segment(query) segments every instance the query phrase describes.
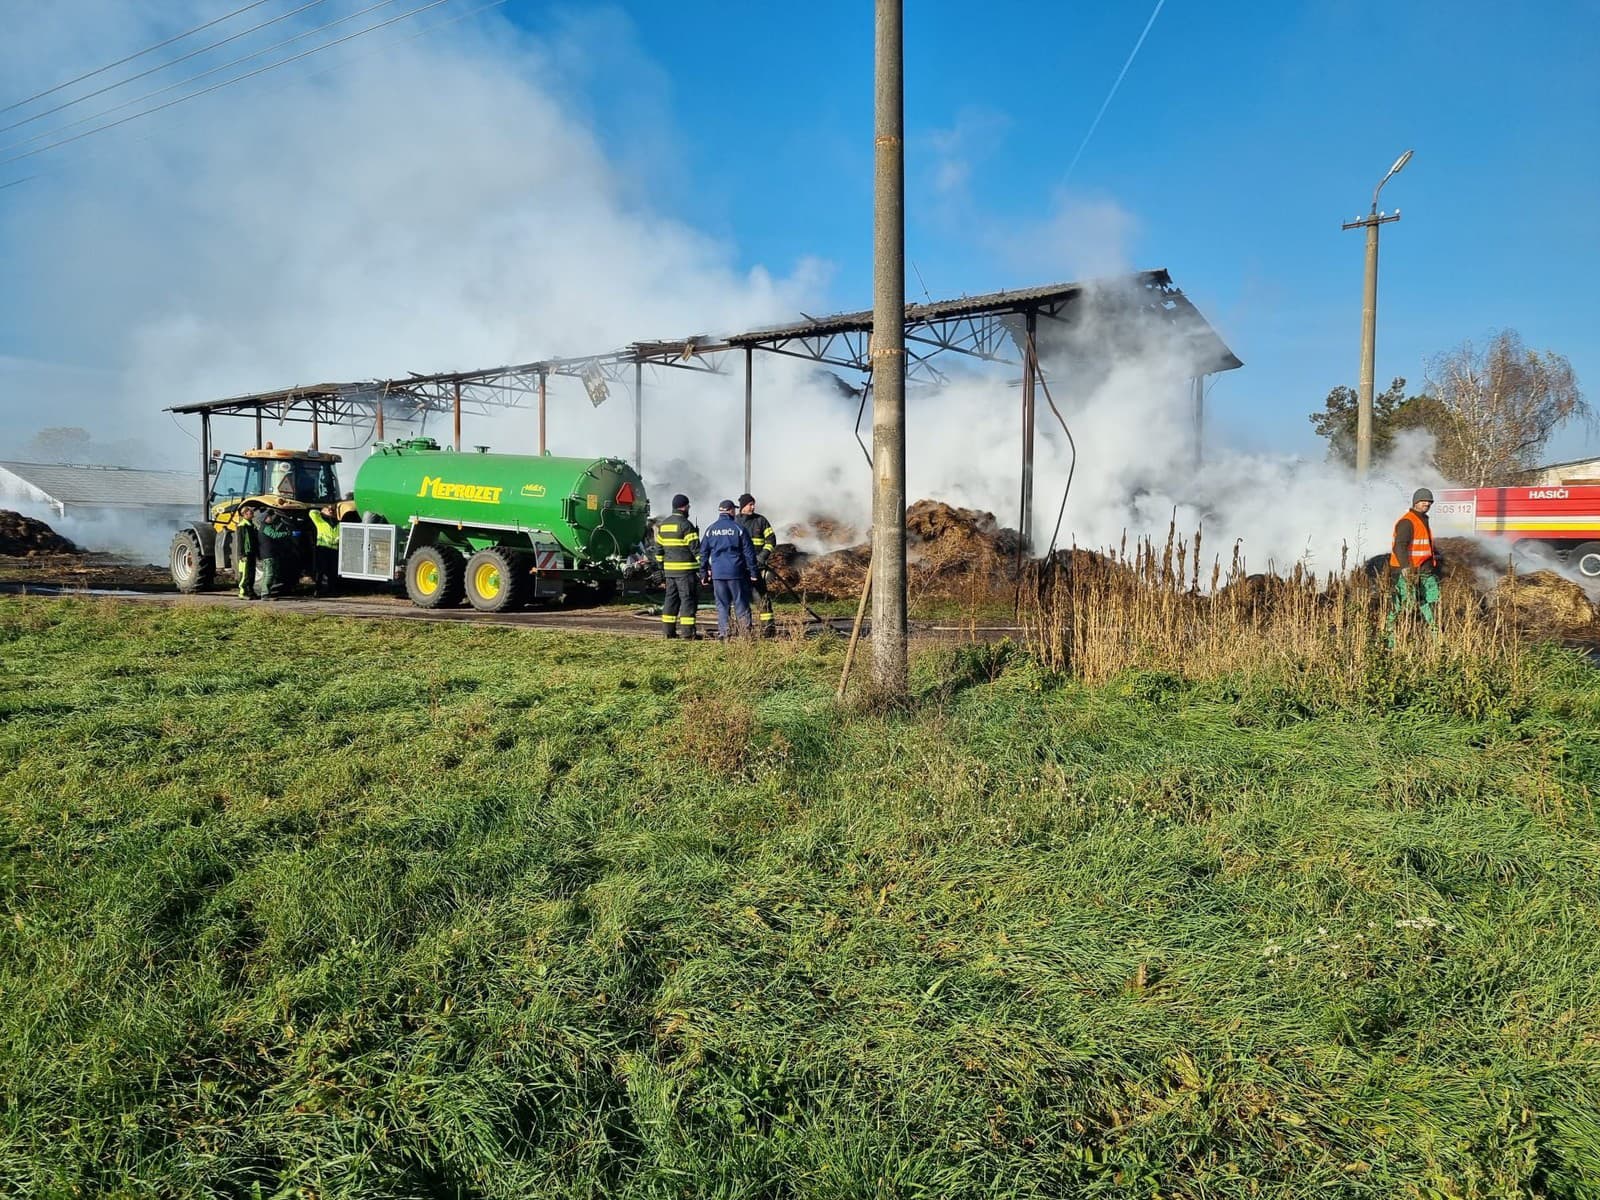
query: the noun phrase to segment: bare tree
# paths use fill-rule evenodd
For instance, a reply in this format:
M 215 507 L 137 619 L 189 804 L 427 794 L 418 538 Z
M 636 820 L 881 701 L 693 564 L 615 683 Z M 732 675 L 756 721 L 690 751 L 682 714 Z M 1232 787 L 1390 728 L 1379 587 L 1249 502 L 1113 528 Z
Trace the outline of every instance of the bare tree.
M 92 437 L 88 430 L 80 427 L 48 427 L 38 431 L 25 448 L 25 452 L 39 461 L 57 463 L 83 463 L 91 460 Z
M 1435 434 L 1437 466 L 1446 477 L 1475 488 L 1509 483 L 1535 465 L 1551 434 L 1568 420 L 1592 416 L 1569 361 L 1561 354 L 1528 350 L 1515 330 L 1502 330 L 1492 335 L 1482 350 L 1468 342 L 1433 359 L 1429 364 L 1428 391 L 1436 407 L 1425 423 Z

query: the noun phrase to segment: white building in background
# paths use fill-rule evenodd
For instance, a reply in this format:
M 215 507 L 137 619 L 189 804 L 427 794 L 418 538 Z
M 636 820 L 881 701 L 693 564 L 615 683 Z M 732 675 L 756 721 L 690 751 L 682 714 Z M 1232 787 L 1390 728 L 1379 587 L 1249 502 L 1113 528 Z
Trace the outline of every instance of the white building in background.
M 1526 476 L 1526 483 L 1530 486 L 1551 486 L 1581 484 L 1600 484 L 1600 457 L 1545 465 L 1535 469 Z
M 0 509 L 12 509 L 47 522 L 59 533 L 87 549 L 133 554 L 153 562 L 163 561 L 171 536 L 180 526 L 195 519 L 202 509 L 199 478 L 185 473 L 114 467 L 0 461 Z

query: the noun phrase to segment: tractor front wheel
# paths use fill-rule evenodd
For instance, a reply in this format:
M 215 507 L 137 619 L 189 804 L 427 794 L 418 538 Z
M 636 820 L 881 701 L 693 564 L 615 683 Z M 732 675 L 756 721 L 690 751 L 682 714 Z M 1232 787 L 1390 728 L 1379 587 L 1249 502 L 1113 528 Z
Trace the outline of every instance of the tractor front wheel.
M 525 594 L 526 568 L 518 554 L 503 548 L 496 547 L 478 551 L 467 561 L 465 573 L 466 597 L 471 606 L 479 611 L 497 613 L 513 610 L 522 604 Z
M 209 588 L 213 585 L 215 577 L 215 560 L 205 553 L 198 534 L 190 528 L 178 532 L 173 538 L 170 549 L 170 571 L 174 584 L 180 592 L 192 594 Z
M 459 551 L 447 546 L 424 546 L 414 551 L 407 560 L 405 575 L 406 592 L 413 604 L 424 609 L 452 607 L 460 603 L 464 593 L 465 562 Z

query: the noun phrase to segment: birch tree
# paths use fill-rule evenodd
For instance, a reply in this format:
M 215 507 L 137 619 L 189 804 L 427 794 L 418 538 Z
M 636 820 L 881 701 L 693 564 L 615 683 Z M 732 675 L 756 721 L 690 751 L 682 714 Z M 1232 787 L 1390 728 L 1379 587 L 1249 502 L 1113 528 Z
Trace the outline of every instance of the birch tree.
M 1470 341 L 1433 359 L 1429 364 L 1428 393 L 1436 405 L 1426 424 L 1436 438 L 1435 458 L 1441 473 L 1460 484 L 1477 487 L 1510 484 L 1535 465 L 1553 432 L 1568 421 L 1592 416 L 1569 361 L 1559 353 L 1528 350 L 1515 330 L 1502 330 L 1492 335 L 1480 349 Z

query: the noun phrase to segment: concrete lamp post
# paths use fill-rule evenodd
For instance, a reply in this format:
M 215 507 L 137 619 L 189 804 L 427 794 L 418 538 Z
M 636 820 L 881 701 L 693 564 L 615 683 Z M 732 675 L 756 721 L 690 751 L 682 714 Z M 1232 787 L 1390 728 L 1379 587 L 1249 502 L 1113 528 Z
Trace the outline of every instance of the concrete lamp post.
M 1362 345 L 1356 437 L 1356 471 L 1358 478 L 1365 479 L 1370 469 L 1373 427 L 1375 339 L 1379 225 L 1400 219 L 1399 209 L 1391 214 L 1380 214 L 1378 207 L 1379 193 L 1388 180 L 1401 171 L 1412 158 L 1414 151 L 1408 148 L 1394 163 L 1374 189 L 1370 211 L 1367 216 L 1342 225 L 1343 230 L 1362 228 L 1366 229 L 1366 245 L 1362 332 Z

